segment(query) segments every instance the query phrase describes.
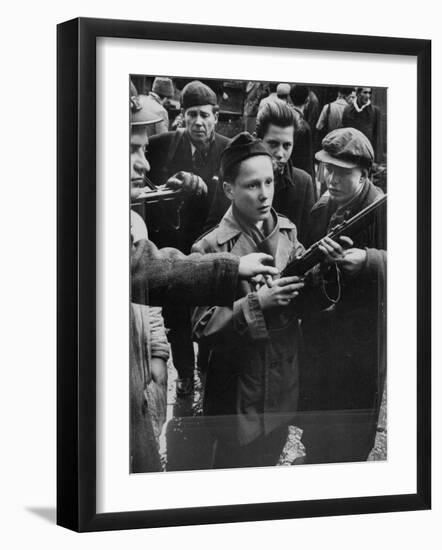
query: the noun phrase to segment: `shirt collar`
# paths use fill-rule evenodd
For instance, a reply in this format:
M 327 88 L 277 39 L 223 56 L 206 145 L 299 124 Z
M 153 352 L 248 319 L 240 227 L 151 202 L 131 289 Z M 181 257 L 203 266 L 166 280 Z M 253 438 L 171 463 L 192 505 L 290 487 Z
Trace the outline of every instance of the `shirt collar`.
M 193 158 L 197 150 L 196 146 L 192 143 L 192 142 L 188 135 L 187 137 L 191 148 L 191 152 L 192 158 Z M 203 155 L 205 155 L 210 149 L 215 140 L 215 133 L 213 133 L 213 135 L 211 139 L 207 148 L 203 151 L 202 152 Z
M 357 112 L 361 112 L 370 105 L 371 105 L 371 101 L 369 99 L 367 103 L 366 103 L 360 107 L 357 102 L 357 98 L 356 97 L 353 101 L 353 104 Z
M 219 224 L 217 231 L 217 241 L 219 245 L 223 245 L 230 240 L 241 234 L 242 230 L 235 218 L 232 211 L 232 207 L 231 205 Z M 275 211 L 272 208 L 272 215 L 277 217 L 279 229 L 293 229 L 295 226 L 289 219 L 282 216 L 277 215 Z

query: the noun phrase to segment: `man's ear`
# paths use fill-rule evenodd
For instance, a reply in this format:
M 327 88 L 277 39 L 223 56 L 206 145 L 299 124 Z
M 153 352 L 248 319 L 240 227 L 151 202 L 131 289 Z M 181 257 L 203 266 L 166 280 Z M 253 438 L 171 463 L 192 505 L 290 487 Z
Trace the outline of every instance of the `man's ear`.
M 230 201 L 233 201 L 233 191 L 232 187 L 233 187 L 231 183 L 226 181 L 223 181 L 223 189 L 226 196 Z
M 219 111 L 218 111 L 214 113 L 215 124 L 219 123 L 218 122 L 219 115 Z

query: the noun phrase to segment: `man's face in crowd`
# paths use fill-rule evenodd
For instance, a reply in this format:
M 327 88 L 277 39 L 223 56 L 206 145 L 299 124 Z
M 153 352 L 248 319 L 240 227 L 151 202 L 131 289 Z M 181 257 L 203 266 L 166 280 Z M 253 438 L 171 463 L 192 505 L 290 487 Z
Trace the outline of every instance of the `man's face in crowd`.
M 358 101 L 360 105 L 364 105 L 365 104 L 370 100 L 371 96 L 371 88 L 362 88 L 362 89 L 358 94 Z
M 267 131 L 262 140 L 264 145 L 276 164 L 278 171 L 282 171 L 285 165 L 288 161 L 291 155 L 293 148 L 294 126 L 282 127 L 271 124 L 268 127 Z
M 325 179 L 331 200 L 340 206 L 345 204 L 352 199 L 362 186 L 362 171 L 359 167 L 351 168 L 346 168 L 333 165 L 334 164 L 325 163 Z
M 146 148 L 148 144 L 147 125 L 143 125 L 139 126 L 131 126 L 130 147 L 130 158 L 131 188 L 144 187 L 145 185 L 143 176 L 150 170 L 150 166 L 145 156 Z
M 267 156 L 263 155 L 258 155 L 247 159 L 241 162 L 237 176 L 234 183 L 224 182 L 224 189 L 227 196 L 241 213 L 251 226 L 269 217 L 273 199 L 274 191 L 273 168 L 271 159 Z
M 213 113 L 213 105 L 202 105 L 200 106 L 190 107 L 184 111 L 184 118 L 185 126 L 191 140 L 196 146 L 206 146 L 210 141 L 214 133 L 218 118 L 218 113 Z
M 356 97 L 356 93 L 354 90 L 349 94 L 345 98 L 348 104 L 352 103 Z

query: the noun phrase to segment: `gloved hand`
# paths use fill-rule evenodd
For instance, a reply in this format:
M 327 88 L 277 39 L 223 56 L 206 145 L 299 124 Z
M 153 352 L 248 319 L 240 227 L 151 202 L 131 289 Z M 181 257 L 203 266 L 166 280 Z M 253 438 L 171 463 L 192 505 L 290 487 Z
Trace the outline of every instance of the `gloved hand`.
M 168 188 L 175 190 L 180 190 L 185 193 L 191 195 L 202 196 L 207 194 L 207 186 L 201 177 L 189 172 L 181 171 L 168 179 L 165 185 L 167 189 Z

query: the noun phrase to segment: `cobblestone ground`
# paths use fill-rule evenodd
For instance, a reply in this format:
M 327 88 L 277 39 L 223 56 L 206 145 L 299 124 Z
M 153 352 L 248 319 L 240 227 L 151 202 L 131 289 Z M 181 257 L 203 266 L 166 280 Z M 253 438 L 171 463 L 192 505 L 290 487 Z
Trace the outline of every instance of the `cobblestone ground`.
M 193 396 L 182 398 L 176 398 L 176 371 L 171 361 L 169 361 L 168 372 L 167 419 L 160 438 L 160 452 L 164 470 L 171 461 L 167 451 L 174 451 L 167 448 L 179 441 L 183 443 L 184 452 L 173 452 L 174 457 L 182 454 L 190 455 L 195 451 L 196 463 L 192 468 L 187 465 L 182 469 L 198 469 L 198 463 L 201 468 L 208 467 L 204 465 L 204 460 L 200 457 L 210 452 L 206 449 L 191 450 L 186 451 L 186 445 L 192 447 L 192 438 L 195 434 L 190 433 L 185 421 L 189 417 L 202 417 L 202 383 L 196 371 L 195 374 L 195 390 Z M 368 459 L 370 461 L 379 461 L 387 459 L 387 401 L 386 390 L 384 393 L 380 412 L 375 444 Z M 296 426 L 290 426 L 288 439 L 281 455 L 278 465 L 288 466 L 293 464 L 295 459 L 305 456 L 305 448 L 301 442 L 302 430 Z M 173 470 L 181 469 L 174 458 Z M 185 457 L 182 462 L 185 464 Z

